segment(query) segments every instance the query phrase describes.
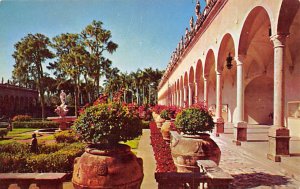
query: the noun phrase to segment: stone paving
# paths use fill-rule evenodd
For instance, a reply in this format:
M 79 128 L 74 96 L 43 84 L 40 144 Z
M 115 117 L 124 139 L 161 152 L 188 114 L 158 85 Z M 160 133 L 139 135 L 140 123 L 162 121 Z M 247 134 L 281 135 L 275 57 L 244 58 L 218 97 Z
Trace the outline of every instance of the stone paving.
M 255 140 L 255 136 L 259 136 L 254 132 L 248 139 L 252 137 L 253 141 L 261 141 L 251 144 L 251 142 L 242 143 L 242 146 L 236 146 L 232 141 L 233 134 L 229 133 L 225 134 L 221 134 L 220 137 L 211 136 L 214 140 L 219 146 L 222 152 L 221 156 L 220 167 L 225 171 L 231 174 L 235 178 L 231 186 L 233 188 L 241 189 L 248 188 L 279 188 L 300 189 L 300 182 L 299 178 L 300 166 L 298 163 L 294 165 L 295 167 L 299 166 L 296 171 L 292 171 L 281 163 L 276 163 L 269 160 L 266 157 L 267 152 L 266 149 L 268 142 L 261 138 L 263 135 Z M 251 149 L 253 146 L 255 150 Z M 251 135 L 251 133 L 247 134 Z

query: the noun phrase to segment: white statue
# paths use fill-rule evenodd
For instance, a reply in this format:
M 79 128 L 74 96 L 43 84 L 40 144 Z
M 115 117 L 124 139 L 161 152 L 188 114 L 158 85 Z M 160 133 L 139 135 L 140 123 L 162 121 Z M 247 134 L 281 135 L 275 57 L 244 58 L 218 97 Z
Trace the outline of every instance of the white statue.
M 61 117 L 65 117 L 68 111 L 67 106 L 65 103 L 66 103 L 66 94 L 62 89 L 60 95 L 61 104 L 59 107 L 58 105 L 54 111 Z

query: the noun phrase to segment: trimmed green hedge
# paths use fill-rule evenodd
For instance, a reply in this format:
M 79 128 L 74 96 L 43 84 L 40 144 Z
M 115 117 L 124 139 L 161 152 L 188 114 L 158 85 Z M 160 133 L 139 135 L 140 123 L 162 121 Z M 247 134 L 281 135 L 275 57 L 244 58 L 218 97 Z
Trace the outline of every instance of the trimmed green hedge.
M 79 141 L 79 137 L 77 133 L 73 130 L 65 130 L 67 131 L 62 131 L 54 134 L 54 136 L 56 140 L 57 143 L 72 143 L 77 142 Z
M 73 163 L 75 158 L 81 156 L 84 151 L 85 144 L 81 143 L 66 144 L 66 143 L 59 144 L 43 145 L 45 146 L 39 145 L 39 150 L 40 154 L 30 153 L 30 150 L 28 144 L 23 144 L 15 142 L 0 145 L 0 172 L 72 172 L 73 168 Z
M 13 122 L 12 124 L 14 129 L 15 128 L 36 128 L 40 129 L 47 128 L 57 128 L 59 127 L 59 123 L 54 122 L 50 121 L 38 121 L 36 122 Z

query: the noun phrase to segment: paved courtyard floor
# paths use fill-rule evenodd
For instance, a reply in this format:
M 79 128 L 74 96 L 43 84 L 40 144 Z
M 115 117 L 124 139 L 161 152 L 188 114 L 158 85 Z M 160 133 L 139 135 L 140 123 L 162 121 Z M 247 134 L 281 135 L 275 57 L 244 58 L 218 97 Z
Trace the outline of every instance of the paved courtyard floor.
M 221 156 L 220 167 L 225 171 L 231 174 L 234 178 L 231 188 L 236 189 L 254 188 L 265 189 L 272 188 L 300 189 L 300 138 L 291 138 L 290 149 L 293 156 L 282 158 L 282 162 L 278 163 L 273 162 L 267 159 L 268 141 L 267 134 L 269 126 L 249 126 L 248 133 L 248 142 L 242 142 L 241 146 L 237 146 L 232 142 L 233 136 L 233 128 L 225 128 L 225 133 L 217 137 L 213 133 L 211 136 L 219 146 L 221 150 Z M 156 167 L 152 149 L 150 142 L 150 131 L 146 129 L 143 132 L 139 145 L 137 156 L 142 157 L 144 166 L 144 179 L 141 188 L 144 189 L 155 189 L 158 187 L 154 177 L 155 167 Z M 63 188 L 72 188 L 71 183 L 66 183 Z
M 248 142 L 242 142 L 241 146 L 237 146 L 232 142 L 233 136 L 233 128 L 226 128 L 224 134 L 222 134 L 218 137 L 212 134 L 212 137 L 220 147 L 221 151 L 221 161 L 219 166 L 225 171 L 229 173 L 235 178 L 231 188 L 291 188 L 300 189 L 300 156 L 298 156 L 300 149 L 300 139 L 294 138 L 291 139 L 290 147 L 291 157 L 284 157 L 280 163 L 271 161 L 267 159 L 268 145 L 268 139 L 267 135 L 269 126 L 260 126 L 250 125 L 248 131 Z

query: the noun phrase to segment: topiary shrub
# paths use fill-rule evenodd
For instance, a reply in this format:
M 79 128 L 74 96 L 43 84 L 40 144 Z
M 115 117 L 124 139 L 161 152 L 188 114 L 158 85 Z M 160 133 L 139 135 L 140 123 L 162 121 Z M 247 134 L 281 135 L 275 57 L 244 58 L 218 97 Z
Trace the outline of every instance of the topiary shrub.
M 17 115 L 13 117 L 12 121 L 25 122 L 31 121 L 32 119 L 32 117 L 28 115 Z
M 74 130 L 65 130 L 67 131 L 62 131 L 54 134 L 54 136 L 56 140 L 57 143 L 72 143 L 77 142 L 79 141 L 78 136 Z
M 121 141 L 131 140 L 141 135 L 142 133 L 142 122 L 138 115 L 138 113 L 135 108 L 132 107 L 125 104 L 115 103 L 99 103 L 85 109 L 75 122 L 74 124 L 74 128 L 80 135 L 84 141 L 90 142 L 96 144 L 103 144 L 114 145 Z
M 184 133 L 190 135 L 195 135 L 199 134 L 203 132 L 210 131 L 214 128 L 214 124 L 212 116 L 209 113 L 205 108 L 199 108 L 193 107 L 191 108 L 185 109 L 179 113 L 177 114 L 175 122 L 176 128 L 183 132 Z

